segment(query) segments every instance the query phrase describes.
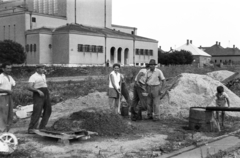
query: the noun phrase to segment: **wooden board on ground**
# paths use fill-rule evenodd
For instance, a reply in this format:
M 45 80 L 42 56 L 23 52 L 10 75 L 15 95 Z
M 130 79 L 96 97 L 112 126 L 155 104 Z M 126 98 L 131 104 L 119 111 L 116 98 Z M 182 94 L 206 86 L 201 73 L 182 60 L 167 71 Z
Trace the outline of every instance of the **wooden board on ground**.
M 96 132 L 92 132 L 85 130 L 75 131 L 63 132 L 59 131 L 43 130 L 34 130 L 34 132 L 38 135 L 45 137 L 55 138 L 59 140 L 59 142 L 63 143 L 64 144 L 69 144 L 69 140 L 76 139 L 89 139 L 90 137 L 90 135 L 97 135 L 97 133 Z

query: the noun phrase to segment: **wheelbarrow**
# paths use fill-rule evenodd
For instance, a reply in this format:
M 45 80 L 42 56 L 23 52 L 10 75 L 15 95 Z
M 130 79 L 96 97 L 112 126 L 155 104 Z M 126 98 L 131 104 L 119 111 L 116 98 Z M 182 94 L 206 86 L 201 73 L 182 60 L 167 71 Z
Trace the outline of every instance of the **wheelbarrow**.
M 14 134 L 7 132 L 0 135 L 0 156 L 1 154 L 4 155 L 8 155 L 12 153 L 17 149 L 18 141 L 17 137 Z
M 17 137 L 13 134 L 9 132 L 9 129 L 6 130 L 8 131 L 1 134 L 0 135 L 0 155 L 7 155 L 11 154 L 16 150 L 18 145 L 18 141 Z M 14 122 L 15 122 L 19 119 L 22 119 L 30 117 L 32 113 L 33 109 L 33 105 L 29 105 L 22 107 L 23 106 L 19 106 L 15 109 L 13 109 L 14 114 L 13 121 Z

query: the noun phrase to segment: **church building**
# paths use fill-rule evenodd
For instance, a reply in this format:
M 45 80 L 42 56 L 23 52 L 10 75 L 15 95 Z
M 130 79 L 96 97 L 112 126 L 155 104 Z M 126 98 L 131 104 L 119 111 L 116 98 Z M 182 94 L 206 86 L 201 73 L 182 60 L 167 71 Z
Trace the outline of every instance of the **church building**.
M 27 54 L 26 64 L 29 65 L 39 64 L 72 65 L 104 65 L 107 61 L 111 65 L 114 63 L 119 63 L 122 65 L 141 65 L 149 62 L 150 59 L 155 59 L 157 62 L 158 54 L 158 41 L 150 38 L 142 37 L 137 35 L 137 28 L 112 24 L 112 0 L 0 0 L 0 40 L 12 40 L 19 43 L 24 47 Z

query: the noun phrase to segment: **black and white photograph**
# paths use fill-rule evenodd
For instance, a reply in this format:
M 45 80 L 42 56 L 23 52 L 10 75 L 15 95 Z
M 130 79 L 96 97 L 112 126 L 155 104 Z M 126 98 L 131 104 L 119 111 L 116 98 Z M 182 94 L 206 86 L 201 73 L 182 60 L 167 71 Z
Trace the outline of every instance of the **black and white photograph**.
M 0 0 L 0 158 L 240 158 L 240 24 L 239 20 L 240 10 L 240 0 L 234 0 Z

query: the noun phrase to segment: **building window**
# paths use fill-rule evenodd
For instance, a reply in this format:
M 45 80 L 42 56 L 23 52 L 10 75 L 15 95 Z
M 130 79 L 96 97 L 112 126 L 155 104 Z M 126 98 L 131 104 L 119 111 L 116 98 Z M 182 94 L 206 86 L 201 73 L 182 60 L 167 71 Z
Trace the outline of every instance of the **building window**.
M 96 47 L 95 45 L 92 45 L 92 52 L 97 52 Z
M 33 51 L 36 52 L 36 44 L 34 44 L 33 47 Z
M 152 56 L 153 56 L 153 50 L 149 50 L 149 55 Z
M 145 55 L 149 56 L 147 55 L 149 55 L 147 48 L 145 51 Z
M 143 55 L 144 52 L 143 51 L 145 50 L 141 49 L 140 50 L 140 55 Z
M 89 52 L 89 45 L 85 45 L 85 51 L 88 52 Z
M 34 51 L 33 50 L 33 45 L 31 43 L 30 48 L 30 52 Z
M 139 49 L 136 49 L 136 53 L 134 54 L 139 55 Z
M 134 35 L 134 31 L 130 31 L 132 32 L 130 33 Z
M 82 44 L 78 44 L 78 52 L 83 52 L 83 45 Z
M 29 52 L 29 45 L 27 43 L 26 48 L 26 52 Z
M 99 53 L 103 53 L 103 46 L 98 46 L 98 51 Z
M 32 17 L 32 22 L 36 22 L 36 18 L 34 17 Z
M 89 52 L 92 52 L 92 47 L 93 46 L 89 45 Z

